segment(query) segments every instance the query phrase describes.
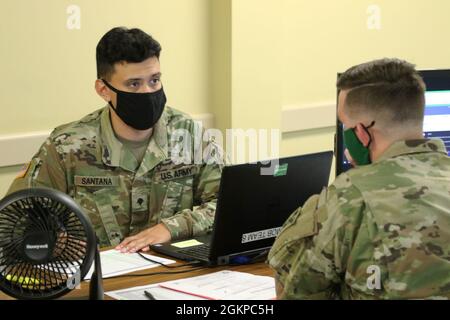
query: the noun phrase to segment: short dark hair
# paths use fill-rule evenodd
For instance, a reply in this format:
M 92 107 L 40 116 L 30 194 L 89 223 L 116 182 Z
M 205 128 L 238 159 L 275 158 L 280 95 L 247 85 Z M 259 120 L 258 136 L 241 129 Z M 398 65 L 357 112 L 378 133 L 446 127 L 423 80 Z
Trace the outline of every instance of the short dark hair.
M 376 60 L 354 66 L 347 70 L 338 78 L 337 85 L 338 90 L 349 90 L 346 100 L 346 106 L 349 115 L 354 114 L 367 114 L 371 116 L 378 116 L 388 123 L 401 123 L 408 122 L 423 123 L 425 100 L 425 91 L 426 89 L 424 81 L 416 70 L 414 65 L 403 60 L 386 58 L 384 59 Z
M 136 63 L 141 62 L 151 57 L 159 57 L 161 50 L 160 44 L 148 34 L 137 28 L 128 29 L 124 27 L 116 27 L 107 32 L 100 40 L 96 48 L 97 75 L 97 79 L 106 78 L 108 81 L 110 77 L 114 72 L 114 64 L 121 61 Z

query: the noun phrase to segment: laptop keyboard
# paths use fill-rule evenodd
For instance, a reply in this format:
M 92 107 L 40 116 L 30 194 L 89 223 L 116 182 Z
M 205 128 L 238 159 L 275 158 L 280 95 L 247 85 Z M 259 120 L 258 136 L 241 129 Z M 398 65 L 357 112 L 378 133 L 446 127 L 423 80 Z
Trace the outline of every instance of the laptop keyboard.
M 198 245 L 193 247 L 183 248 L 176 252 L 181 253 L 185 255 L 190 256 L 194 258 L 199 258 L 205 260 L 207 260 L 209 257 L 210 248 L 209 244 L 201 244 L 203 245 Z

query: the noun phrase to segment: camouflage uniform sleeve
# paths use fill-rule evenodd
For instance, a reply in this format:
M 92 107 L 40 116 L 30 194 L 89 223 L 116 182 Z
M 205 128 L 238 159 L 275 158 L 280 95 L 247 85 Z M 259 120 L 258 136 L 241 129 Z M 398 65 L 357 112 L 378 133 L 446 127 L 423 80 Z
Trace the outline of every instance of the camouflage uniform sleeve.
M 207 151 L 210 156 L 206 159 L 206 163 L 200 165 L 199 173 L 194 180 L 194 206 L 192 210 L 186 209 L 179 212 L 172 217 L 166 218 L 161 221 L 170 231 L 172 239 L 179 239 L 188 238 L 205 234 L 211 231 L 213 225 L 221 176 L 222 170 L 225 160 L 221 147 L 212 141 L 206 144 Z
M 269 254 L 268 261 L 271 267 L 275 272 L 275 279 L 282 289 L 279 299 L 336 299 L 340 297 L 340 286 L 344 281 L 346 266 L 354 239 L 361 223 L 361 214 L 364 206 L 360 192 L 355 188 L 351 186 L 341 189 L 333 185 L 321 192 L 320 196 L 316 195 L 307 200 L 304 205 L 293 213 L 284 225 Z
M 13 182 L 8 191 L 7 194 L 23 189 L 34 187 L 45 187 L 59 190 L 66 193 L 67 191 L 66 176 L 64 168 L 59 155 L 50 137 L 43 144 L 37 153 L 26 166 L 22 173 L 19 174 Z

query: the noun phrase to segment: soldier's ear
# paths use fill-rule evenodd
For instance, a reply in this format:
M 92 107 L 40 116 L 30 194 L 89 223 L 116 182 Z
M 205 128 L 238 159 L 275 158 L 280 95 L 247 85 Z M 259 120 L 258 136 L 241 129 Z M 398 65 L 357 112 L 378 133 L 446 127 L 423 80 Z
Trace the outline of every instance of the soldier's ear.
M 98 95 L 107 102 L 110 102 L 111 100 L 110 92 L 104 83 L 101 79 L 97 79 L 95 82 L 95 89 Z
M 368 132 L 364 128 L 362 124 L 360 123 L 358 123 L 355 128 L 355 134 L 356 134 L 358 138 L 364 146 L 365 147 L 367 147 L 368 146 L 371 139 L 371 138 Z

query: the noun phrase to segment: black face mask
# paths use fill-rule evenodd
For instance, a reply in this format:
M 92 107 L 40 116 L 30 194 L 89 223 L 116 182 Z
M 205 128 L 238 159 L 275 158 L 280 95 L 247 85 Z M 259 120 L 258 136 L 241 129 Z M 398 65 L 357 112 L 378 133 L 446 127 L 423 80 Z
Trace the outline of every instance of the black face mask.
M 111 102 L 109 102 L 114 111 L 124 123 L 131 127 L 138 130 L 146 130 L 153 127 L 160 118 L 163 112 L 166 102 L 166 97 L 163 88 L 155 92 L 149 93 L 134 93 L 122 91 L 119 90 L 110 85 L 107 81 L 102 79 L 106 86 L 117 94 L 117 105 L 115 109 Z

